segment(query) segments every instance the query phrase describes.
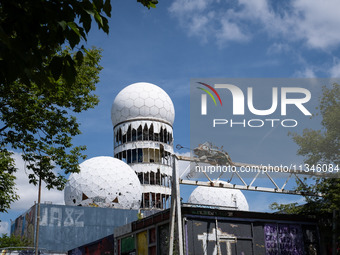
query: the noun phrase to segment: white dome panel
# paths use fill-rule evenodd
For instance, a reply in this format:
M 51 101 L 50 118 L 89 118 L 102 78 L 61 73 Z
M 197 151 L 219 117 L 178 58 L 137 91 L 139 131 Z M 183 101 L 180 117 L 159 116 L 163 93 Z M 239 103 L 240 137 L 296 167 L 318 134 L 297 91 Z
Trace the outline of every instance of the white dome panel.
M 151 83 L 139 82 L 140 83 L 135 83 L 124 88 L 116 97 L 113 103 L 111 111 L 111 116 L 112 122 L 114 126 L 124 121 L 131 120 L 135 118 L 150 118 L 162 120 L 168 122 L 171 126 L 174 121 L 175 113 L 174 106 L 169 96 L 164 90 L 157 86 Z
M 145 105 L 145 102 L 143 101 L 146 101 L 140 98 L 136 98 L 138 99 L 134 100 L 134 106 L 138 108 L 143 107 L 141 106 Z

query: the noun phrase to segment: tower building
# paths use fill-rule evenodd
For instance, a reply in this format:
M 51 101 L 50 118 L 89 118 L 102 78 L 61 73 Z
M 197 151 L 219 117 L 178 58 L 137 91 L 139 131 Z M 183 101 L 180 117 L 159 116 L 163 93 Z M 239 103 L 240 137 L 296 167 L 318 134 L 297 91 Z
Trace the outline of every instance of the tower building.
M 126 162 L 136 173 L 143 188 L 143 192 L 141 208 L 146 209 L 164 209 L 168 207 L 171 190 L 171 185 L 170 180 L 172 173 L 173 133 L 173 124 L 175 115 L 174 106 L 171 99 L 166 92 L 159 87 L 151 83 L 139 82 L 125 87 L 116 97 L 112 105 L 111 114 L 114 136 L 114 157 Z

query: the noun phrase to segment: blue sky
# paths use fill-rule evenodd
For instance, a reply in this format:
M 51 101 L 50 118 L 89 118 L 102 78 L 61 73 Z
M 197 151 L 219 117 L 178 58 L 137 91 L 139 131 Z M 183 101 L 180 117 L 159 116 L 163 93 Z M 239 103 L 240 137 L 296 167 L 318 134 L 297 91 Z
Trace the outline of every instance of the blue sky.
M 176 0 L 174 1 L 160 1 L 156 9 L 149 10 L 134 1 L 113 1 L 112 17 L 110 21 L 110 35 L 97 31 L 95 25 L 88 37 L 87 46 L 94 45 L 103 49 L 103 57 L 101 63 L 103 67 L 96 93 L 99 97 L 100 103 L 96 108 L 80 114 L 78 118 L 81 123 L 82 134 L 74 139 L 75 144 L 86 144 L 88 157 L 113 156 L 113 135 L 110 114 L 112 102 L 119 91 L 129 84 L 141 81 L 153 83 L 164 89 L 174 101 L 176 114 L 174 128 L 175 143 L 190 147 L 190 123 L 189 119 L 190 105 L 190 78 L 217 78 L 221 77 L 244 78 L 291 78 L 340 77 L 339 40 L 340 17 L 338 13 L 340 2 L 336 0 L 325 1 L 321 0 L 310 1 L 306 0 L 279 1 L 259 0 L 255 1 L 239 0 L 230 1 L 198 0 Z M 37 196 L 37 188 L 27 184 L 23 163 L 18 160 L 18 189 L 22 199 L 14 204 L 8 214 L 1 214 L 1 232 L 8 231 L 8 219 L 14 219 L 33 204 Z M 250 192 L 245 192 L 251 210 L 268 211 L 268 205 L 273 202 L 285 203 L 295 201 L 302 201 L 300 197 Z M 42 201 L 63 202 L 63 194 L 55 191 L 45 193 Z M 288 151 L 292 160 L 302 162 L 303 159 L 295 156 L 297 146 L 292 142 L 287 142 L 287 147 L 281 151 Z M 181 192 L 185 202 L 193 187 L 183 187 Z M 251 143 L 261 148 L 263 136 L 257 136 Z M 247 155 L 236 154 L 235 161 L 248 161 Z M 277 133 L 273 132 L 266 137 L 275 141 Z M 267 162 L 272 159 L 261 154 L 261 162 Z M 317 103 L 317 91 L 311 102 L 314 107 Z M 321 88 L 312 88 L 320 92 Z M 318 128 L 317 121 L 314 127 Z

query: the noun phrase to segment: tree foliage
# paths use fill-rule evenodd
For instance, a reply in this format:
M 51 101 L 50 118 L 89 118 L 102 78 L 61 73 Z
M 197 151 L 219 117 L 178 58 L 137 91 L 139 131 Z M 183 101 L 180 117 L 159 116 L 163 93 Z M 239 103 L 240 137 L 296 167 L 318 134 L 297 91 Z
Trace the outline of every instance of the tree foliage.
M 88 33 L 91 29 L 93 20 L 97 24 L 98 28 L 108 34 L 109 30 L 108 18 L 111 17 L 111 0 L 69 0 L 65 1 L 61 0 L 2 0 L 0 3 L 0 84 L 10 84 L 15 81 L 29 85 L 33 83 L 37 86 L 44 86 L 51 88 L 61 75 L 68 84 L 73 84 L 76 74 L 76 63 L 72 57 L 68 54 L 60 56 L 54 54 L 64 45 L 68 45 L 73 49 L 77 48 L 76 58 L 80 64 L 83 57 L 83 53 L 88 51 L 82 43 L 87 40 Z M 155 7 L 157 1 L 147 0 L 137 0 L 148 8 Z
M 13 173 L 15 169 L 10 150 L 18 150 L 22 152 L 23 158 L 27 163 L 27 168 L 32 171 L 29 176 L 30 182 L 36 184 L 39 176 L 47 183 L 47 187 L 62 189 L 65 183 L 64 175 L 58 174 L 54 171 L 55 166 L 62 168 L 65 174 L 78 171 L 78 159 L 83 157 L 84 146 L 74 147 L 71 142 L 72 137 L 80 133 L 79 125 L 74 117 L 69 113 L 78 113 L 93 107 L 98 103 L 97 97 L 92 94 L 98 81 L 100 55 L 100 50 L 85 48 L 84 44 L 93 24 L 97 25 L 99 30 L 109 33 L 108 19 L 111 15 L 112 6 L 110 0 L 1 0 L 0 5 L 0 156 L 0 173 L 1 187 L 0 212 L 4 211 L 9 208 L 11 202 L 18 198 L 15 193 Z M 156 6 L 157 0 L 136 0 L 148 8 Z
M 302 135 L 292 134 L 294 140 L 299 146 L 298 154 L 306 157 L 305 162 L 310 165 L 317 165 L 318 163 L 339 165 L 340 163 L 340 113 L 340 84 L 333 84 L 332 90 L 325 87 L 323 87 L 323 93 L 320 99 L 320 103 L 318 108 L 322 117 L 322 129 L 320 130 L 305 129 Z
M 67 83 L 73 84 L 76 74 L 76 62 L 69 54 L 59 55 L 55 54 L 61 46 L 67 44 L 73 49 L 83 41 L 87 41 L 87 35 L 91 28 L 93 20 L 104 33 L 109 33 L 108 19 L 111 15 L 111 7 L 110 0 L 83 0 L 85 1 L 71 0 L 66 1 L 54 0 L 49 1 L 43 0 L 2 0 L 0 8 L 0 83 L 8 85 L 14 82 L 19 82 L 28 86 L 34 82 L 35 86 L 52 88 L 61 75 Z M 83 56 L 83 51 L 87 51 L 83 45 L 78 48 L 77 59 L 80 64 Z
M 315 193 L 321 193 L 323 197 L 304 195 L 306 203 L 300 206 L 296 203 L 284 204 L 273 203 L 270 209 L 277 210 L 281 213 L 308 214 L 315 215 L 319 220 L 319 226 L 324 235 L 326 244 L 331 240 L 332 230 L 332 221 L 340 222 L 340 217 L 339 213 L 340 207 L 340 176 L 338 171 L 340 166 L 340 84 L 333 84 L 332 88 L 323 87 L 323 93 L 320 100 L 318 109 L 322 118 L 321 124 L 322 128 L 319 130 L 305 129 L 301 135 L 295 133 L 291 134 L 294 140 L 299 146 L 297 154 L 305 157 L 305 162 L 311 166 L 316 166 L 319 164 L 325 164 L 333 166 L 334 173 L 336 178 L 314 178 L 314 183 L 309 182 L 306 178 L 302 183 L 298 182 L 297 190 L 308 194 Z M 338 238 L 338 242 L 340 239 L 340 225 L 338 224 L 336 231 Z M 334 217 L 331 214 L 335 212 L 337 212 Z
M 12 247 L 30 247 L 32 246 L 32 242 L 25 238 L 18 236 L 13 235 L 9 236 L 6 234 L 2 234 L 2 235 L 0 238 L 0 246 L 1 248 Z
M 322 126 L 321 130 L 305 129 L 301 135 L 294 133 L 290 134 L 299 146 L 297 154 L 305 157 L 305 162 L 311 166 L 315 166 L 319 164 L 331 164 L 335 169 L 340 167 L 340 84 L 333 84 L 332 88 L 323 87 L 318 109 L 322 118 L 321 125 Z M 315 179 L 315 183 L 309 185 L 306 180 L 303 184 L 299 183 L 297 190 L 309 193 L 322 193 L 323 197 L 311 196 L 305 196 L 306 204 L 302 206 L 294 206 L 294 204 L 283 205 L 273 204 L 271 208 L 283 211 L 301 213 L 329 213 L 340 208 L 340 178 L 321 178 L 319 179 Z
M 332 88 L 323 87 L 323 92 L 320 100 L 318 109 L 322 118 L 321 125 L 321 130 L 305 129 L 301 135 L 294 133 L 290 134 L 299 146 L 297 154 L 305 157 L 305 162 L 311 166 L 316 166 L 322 164 L 332 165 L 336 171 L 340 166 L 340 84 L 333 84 Z M 273 204 L 271 208 L 283 211 L 306 213 L 329 213 L 340 208 L 340 178 L 315 179 L 315 183 L 309 184 L 307 180 L 303 184 L 299 183 L 297 190 L 309 193 L 322 193 L 323 197 L 313 196 L 305 196 L 306 204 L 302 206 L 294 206 L 294 204 L 283 205 Z
M 6 208 L 9 208 L 10 203 L 13 202 L 19 198 L 16 194 L 15 189 L 15 176 L 12 174 L 14 173 L 16 169 L 15 168 L 14 161 L 11 157 L 12 153 L 7 151 L 6 149 L 1 149 L 0 152 L 0 212 L 5 211 L 6 211 Z
M 1 201 L 0 210 L 5 210 L 16 197 L 12 185 L 14 181 L 13 173 L 15 169 L 7 147 L 21 152 L 28 170 L 32 170 L 29 175 L 30 182 L 36 184 L 39 177 L 46 182 L 48 188 L 54 188 L 63 189 L 65 182 L 64 175 L 78 170 L 79 158 L 84 158 L 81 152 L 85 150 L 84 146 L 73 146 L 71 138 L 81 133 L 75 117 L 69 113 L 77 113 L 94 107 L 98 102 L 97 96 L 93 94 L 96 85 L 99 81 L 99 73 L 102 68 L 99 63 L 101 57 L 100 50 L 93 48 L 83 57 L 82 64 L 76 66 L 77 72 L 74 83 L 71 87 L 62 77 L 57 80 L 52 88 L 40 87 L 34 84 L 27 85 L 16 81 L 0 88 L 1 99 L 0 108 L 0 151 L 1 155 L 0 162 L 2 167 L 1 178 L 6 179 L 3 199 Z M 61 56 L 70 54 L 76 63 L 76 53 L 71 54 L 67 48 L 55 55 Z M 53 171 L 57 165 L 64 170 L 64 174 Z

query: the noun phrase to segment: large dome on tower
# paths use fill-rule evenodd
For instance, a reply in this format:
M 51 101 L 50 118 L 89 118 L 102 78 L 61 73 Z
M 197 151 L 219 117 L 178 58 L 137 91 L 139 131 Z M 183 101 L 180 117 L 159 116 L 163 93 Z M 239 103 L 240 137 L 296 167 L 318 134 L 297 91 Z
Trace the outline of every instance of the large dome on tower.
M 64 195 L 65 204 L 68 205 L 94 206 L 119 208 L 124 209 L 139 209 L 142 196 L 142 188 L 139 180 L 132 168 L 122 161 L 112 157 L 104 157 L 102 156 L 89 159 L 80 164 L 80 172 L 71 174 L 65 188 Z
M 198 186 L 191 194 L 188 200 L 188 203 L 196 204 L 201 205 L 214 206 L 229 207 L 229 209 L 235 210 L 248 211 L 249 207 L 246 198 L 240 190 L 229 188 L 210 187 L 202 186 Z M 231 184 L 223 182 L 227 186 Z
M 174 121 L 175 113 L 173 102 L 165 91 L 159 87 L 153 84 L 144 82 L 138 82 L 130 85 L 121 90 L 114 100 L 111 111 L 111 117 L 113 125 L 114 126 L 128 120 L 145 119 L 158 120 L 166 122 L 172 126 Z

